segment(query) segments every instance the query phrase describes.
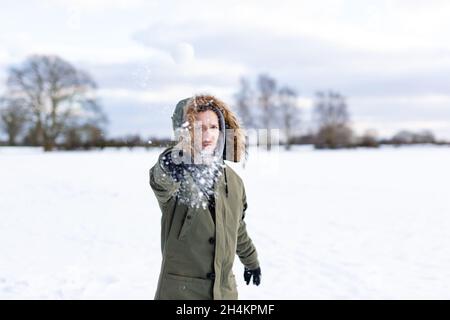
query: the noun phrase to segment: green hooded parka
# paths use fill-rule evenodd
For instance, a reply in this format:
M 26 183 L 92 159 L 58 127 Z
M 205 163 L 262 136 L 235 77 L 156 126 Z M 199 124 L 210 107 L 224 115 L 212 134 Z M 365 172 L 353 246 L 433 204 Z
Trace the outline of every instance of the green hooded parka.
M 256 249 L 247 231 L 246 223 L 244 219 L 247 207 L 246 193 L 243 182 L 236 172 L 225 163 L 223 170 L 214 187 L 215 209 L 215 220 L 212 216 L 208 206 L 193 207 L 180 201 L 177 193 L 181 182 L 174 179 L 163 164 L 164 160 L 173 147 L 168 147 L 160 154 L 157 162 L 150 170 L 150 185 L 157 199 L 162 214 L 161 219 L 161 243 L 162 261 L 155 299 L 225 299 L 229 300 L 238 299 L 237 284 L 232 269 L 236 253 L 244 266 L 253 269 L 260 267 Z M 189 105 L 189 98 L 179 101 L 172 117 L 174 131 L 185 122 L 186 109 Z M 227 128 L 239 129 L 236 119 L 229 108 L 222 103 L 219 108 L 223 114 Z M 192 176 L 185 174 L 185 182 L 194 183 Z M 235 157 L 228 159 L 224 156 L 225 160 L 237 161 Z M 243 141 L 238 141 L 242 147 Z

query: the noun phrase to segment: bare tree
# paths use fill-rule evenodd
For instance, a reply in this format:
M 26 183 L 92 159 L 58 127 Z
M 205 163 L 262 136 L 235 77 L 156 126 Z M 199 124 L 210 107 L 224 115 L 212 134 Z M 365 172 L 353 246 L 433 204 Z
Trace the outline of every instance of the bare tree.
M 24 101 L 21 99 L 16 99 L 0 98 L 0 129 L 6 133 L 8 137 L 8 145 L 13 146 L 17 144 L 17 139 L 22 132 L 24 131 L 28 116 Z
M 273 126 L 273 124 L 277 122 L 276 97 L 277 93 L 277 87 L 276 80 L 269 76 L 270 75 L 262 74 L 258 78 L 258 87 L 259 91 L 258 100 L 260 108 L 261 114 L 261 123 L 262 127 L 268 131 L 268 150 L 271 150 L 270 131 Z
M 367 129 L 359 139 L 359 145 L 365 147 L 379 147 L 379 141 L 377 131 L 373 129 Z
M 30 112 L 33 125 L 30 132 L 35 144 L 44 146 L 45 151 L 52 150 L 55 146 L 56 140 L 62 134 L 69 123 L 99 122 L 106 123 L 106 117 L 102 112 L 95 97 L 96 84 L 86 72 L 77 69 L 68 62 L 56 56 L 46 55 L 33 55 L 26 59 L 21 66 L 10 68 L 7 84 L 8 96 L 15 99 L 21 99 Z
M 297 99 L 297 95 L 296 91 L 286 86 L 284 86 L 279 90 L 278 94 L 279 100 L 280 118 L 286 141 L 285 142 L 285 147 L 288 151 L 290 148 L 292 143 L 294 130 L 299 127 L 300 117 L 300 111 L 298 107 Z
M 85 149 L 89 149 L 93 147 L 105 148 L 106 140 L 104 136 L 103 130 L 94 124 L 87 123 L 80 126 L 71 126 L 67 127 L 63 134 L 64 138 L 64 148 L 70 150 L 81 148 Z
M 422 143 L 422 144 L 427 143 L 431 144 L 436 142 L 436 138 L 433 132 L 429 130 L 425 129 L 421 131 L 420 131 L 415 134 L 415 137 L 414 142 L 419 144 Z
M 237 110 L 237 112 L 243 124 L 247 128 L 255 128 L 256 126 L 255 115 L 252 111 L 253 99 L 254 92 L 251 88 L 250 83 L 244 76 L 240 80 L 240 89 L 235 95 Z
M 436 139 L 433 133 L 429 130 L 424 130 L 417 132 L 415 132 L 407 130 L 401 130 L 393 136 L 391 140 L 392 144 L 396 145 L 409 144 L 414 144 L 435 143 Z
M 317 101 L 316 99 L 315 111 L 317 119 L 319 126 L 333 125 L 342 124 L 347 124 L 349 121 L 349 116 L 345 99 L 341 94 L 331 91 L 326 92 L 317 92 L 316 95 Z
M 317 98 L 314 112 L 318 126 L 318 131 L 316 135 L 315 144 L 315 148 L 333 148 L 346 147 L 352 144 L 353 133 L 349 125 L 349 115 L 345 98 L 341 94 L 331 91 L 326 92 L 319 92 L 316 94 Z

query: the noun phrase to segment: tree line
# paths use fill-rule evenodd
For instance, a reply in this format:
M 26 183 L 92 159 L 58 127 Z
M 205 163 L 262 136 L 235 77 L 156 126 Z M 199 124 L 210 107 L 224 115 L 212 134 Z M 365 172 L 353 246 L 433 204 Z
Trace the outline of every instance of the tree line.
M 67 61 L 55 55 L 32 55 L 19 65 L 9 68 L 6 83 L 6 90 L 0 97 L 0 130 L 7 135 L 7 141 L 0 142 L 1 145 L 10 145 L 42 146 L 46 152 L 56 149 L 72 150 L 110 147 L 159 146 L 168 146 L 171 142 L 169 138 L 142 138 L 138 135 L 128 135 L 117 138 L 107 137 L 108 118 L 102 108 L 96 95 L 97 84 L 88 72 L 77 68 Z M 361 146 L 377 147 L 381 144 L 399 145 L 421 143 L 449 144 L 445 141 L 438 141 L 431 131 L 414 132 L 402 130 L 389 139 L 379 139 L 374 130 L 368 130 L 361 136 L 356 135 L 351 126 L 350 116 L 345 96 L 333 90 L 319 91 L 315 94 L 314 105 L 312 111 L 314 126 L 305 132 L 302 110 L 299 105 L 298 92 L 290 86 L 286 85 L 279 86 L 276 80 L 268 74 L 259 74 L 254 84 L 246 78 L 241 78 L 238 89 L 234 96 L 234 107 L 246 129 L 281 129 L 281 143 L 289 150 L 293 144 L 313 144 L 317 149 L 330 148 L 345 148 Z M 269 134 L 268 149 L 271 146 Z
M 350 115 L 346 97 L 337 91 L 331 90 L 325 90 L 316 92 L 314 99 L 311 118 L 312 125 L 307 126 L 303 118 L 302 110 L 299 105 L 298 93 L 294 88 L 284 85 L 279 86 L 276 79 L 267 74 L 259 74 L 253 85 L 248 78 L 241 78 L 239 90 L 235 94 L 235 107 L 245 127 L 249 128 L 280 129 L 282 136 L 281 143 L 288 149 L 295 144 L 311 144 L 318 149 L 329 149 L 363 147 L 378 147 L 383 144 L 399 146 L 410 144 L 445 144 L 450 145 L 449 141 L 437 140 L 431 130 L 423 130 L 416 132 L 405 130 L 401 130 L 390 138 L 386 139 L 379 138 L 375 129 L 369 129 L 359 136 L 352 128 Z

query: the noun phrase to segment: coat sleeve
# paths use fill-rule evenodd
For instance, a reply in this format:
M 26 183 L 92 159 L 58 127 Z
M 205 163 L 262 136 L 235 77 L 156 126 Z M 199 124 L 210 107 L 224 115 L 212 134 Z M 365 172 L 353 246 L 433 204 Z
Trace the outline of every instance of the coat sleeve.
M 150 179 L 150 185 L 156 196 L 159 202 L 163 204 L 169 201 L 170 199 L 178 189 L 180 182 L 175 181 L 170 173 L 167 172 L 163 164 L 163 162 L 166 156 L 171 150 L 170 148 L 163 151 L 160 155 L 156 164 L 151 168 L 149 173 Z
M 246 226 L 246 222 L 244 220 L 246 212 L 247 206 L 247 201 L 246 197 L 245 188 L 243 188 L 243 210 L 238 229 L 237 246 L 236 252 L 239 257 L 242 264 L 250 269 L 255 269 L 259 267 L 258 255 L 255 247 L 251 239 L 248 234 Z

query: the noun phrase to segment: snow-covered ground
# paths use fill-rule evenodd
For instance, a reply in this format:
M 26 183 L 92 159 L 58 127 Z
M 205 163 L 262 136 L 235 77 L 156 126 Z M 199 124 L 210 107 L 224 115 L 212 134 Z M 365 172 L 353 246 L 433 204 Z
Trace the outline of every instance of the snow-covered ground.
M 296 148 L 293 152 L 252 153 L 245 169 L 235 164 L 231 164 L 244 179 L 249 205 L 246 218 L 249 232 L 259 252 L 262 271 L 262 284 L 258 287 L 245 285 L 242 275 L 243 268 L 237 256 L 234 269 L 238 280 L 239 298 L 244 299 L 363 299 L 450 298 L 450 148 L 425 146 L 374 150 L 315 151 L 308 147 Z M 160 150 L 110 150 L 86 152 L 64 152 L 44 153 L 34 148 L 0 148 L 0 299 L 153 299 L 160 266 L 160 211 L 148 181 L 148 170 L 153 165 Z

